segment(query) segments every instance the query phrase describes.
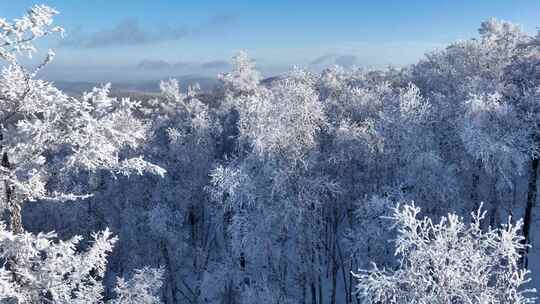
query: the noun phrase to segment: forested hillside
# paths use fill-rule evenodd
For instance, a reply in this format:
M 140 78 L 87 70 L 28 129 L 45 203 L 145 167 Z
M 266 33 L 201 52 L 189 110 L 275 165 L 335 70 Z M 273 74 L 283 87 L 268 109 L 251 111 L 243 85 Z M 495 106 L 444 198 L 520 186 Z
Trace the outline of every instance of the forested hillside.
M 13 21 L 0 19 L 0 127 L 2 224 L 0 228 L 0 303 L 282 303 L 327 304 L 346 303 L 533 303 L 535 295 L 529 288 L 540 285 L 540 280 L 529 281 L 529 271 L 540 267 L 540 259 L 535 251 L 540 133 L 540 36 L 529 36 L 513 23 L 492 19 L 481 23 L 477 36 L 431 52 L 414 65 L 380 70 L 346 69 L 331 65 L 319 74 L 299 67 L 270 79 L 262 79 L 253 60 L 243 51 L 232 59 L 232 69 L 218 76 L 221 84 L 209 92 L 192 85 L 185 91 L 175 79 L 161 81 L 161 92 L 144 101 L 110 96 L 112 85 L 95 88 L 81 96 L 70 96 L 39 76 L 55 55 L 51 50 L 37 69 L 22 64 L 24 56 L 36 54 L 35 41 L 45 36 L 61 35 L 63 30 L 52 23 L 57 11 L 45 6 L 33 6 L 22 18 Z

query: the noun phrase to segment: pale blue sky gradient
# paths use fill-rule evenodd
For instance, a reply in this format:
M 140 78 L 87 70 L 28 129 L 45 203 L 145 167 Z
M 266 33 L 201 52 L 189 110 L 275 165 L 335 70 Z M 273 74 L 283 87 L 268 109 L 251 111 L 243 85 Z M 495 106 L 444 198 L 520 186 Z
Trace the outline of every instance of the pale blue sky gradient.
M 148 1 L 136 0 L 126 1 L 96 0 L 92 1 L 72 0 L 51 0 L 39 2 L 52 6 L 61 12 L 56 21 L 67 30 L 65 41 L 49 40 L 40 45 L 44 48 L 54 48 L 58 54 L 56 62 L 50 68 L 51 78 L 92 78 L 93 73 L 103 77 L 120 78 L 121 69 L 135 68 L 142 62 L 146 62 L 137 69 L 141 75 L 149 78 L 166 76 L 170 74 L 214 74 L 228 68 L 222 63 L 239 50 L 245 50 L 256 59 L 264 73 L 273 74 L 293 65 L 308 67 L 318 62 L 322 65 L 340 62 L 359 66 L 378 67 L 390 64 L 401 65 L 415 62 L 426 52 L 456 40 L 474 37 L 481 21 L 493 17 L 521 24 L 526 31 L 533 33 L 540 24 L 540 0 L 421 0 L 399 1 L 395 0 L 363 1 L 283 1 L 184 1 L 160 0 Z M 37 2 L 25 0 L 9 1 L 0 1 L 0 14 L 10 19 L 17 17 L 28 7 Z

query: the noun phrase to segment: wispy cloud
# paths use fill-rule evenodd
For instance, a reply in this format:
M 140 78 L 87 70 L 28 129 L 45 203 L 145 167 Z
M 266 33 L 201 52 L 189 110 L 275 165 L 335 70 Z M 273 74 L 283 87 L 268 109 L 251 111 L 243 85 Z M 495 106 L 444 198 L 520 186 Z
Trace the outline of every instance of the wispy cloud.
M 168 69 L 172 67 L 173 66 L 169 63 L 163 60 L 158 60 L 147 59 L 143 60 L 137 64 L 137 69 L 142 70 L 157 70 Z
M 229 62 L 221 60 L 217 60 L 213 61 L 207 62 L 201 64 L 200 67 L 200 68 L 207 69 L 227 69 L 229 66 Z
M 204 22 L 196 26 L 163 24 L 153 29 L 142 26 L 137 19 L 129 18 L 121 21 L 111 28 L 89 33 L 78 31 L 73 32 L 65 39 L 61 41 L 60 45 L 66 47 L 91 48 L 98 48 L 141 45 L 169 41 L 179 40 L 189 36 L 200 36 L 218 34 L 222 34 L 231 25 L 237 21 L 237 17 L 233 15 L 214 15 Z
M 311 61 L 310 64 L 314 66 L 323 65 L 335 64 L 346 68 L 350 68 L 358 63 L 358 57 L 354 55 L 349 54 L 345 54 L 339 55 L 333 53 L 329 53 L 318 57 Z
M 218 70 L 222 71 L 230 68 L 229 62 L 222 60 L 214 60 L 206 62 L 171 62 L 163 60 L 149 59 L 144 59 L 137 64 L 136 67 L 139 70 L 146 70 L 150 71 L 155 70 L 174 70 L 191 69 L 195 71 L 206 70 Z

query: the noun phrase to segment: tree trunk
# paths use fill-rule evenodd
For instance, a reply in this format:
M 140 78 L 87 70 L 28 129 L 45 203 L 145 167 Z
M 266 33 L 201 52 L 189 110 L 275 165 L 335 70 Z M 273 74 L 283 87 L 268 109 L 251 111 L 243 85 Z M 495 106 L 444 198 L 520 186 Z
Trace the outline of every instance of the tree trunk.
M 473 210 L 476 211 L 480 207 L 479 194 L 480 174 L 482 166 L 482 162 L 481 160 L 477 160 L 473 169 L 471 189 L 470 197 L 472 205 L 473 205 Z
M 23 233 L 21 210 L 21 202 L 16 199 L 14 191 L 13 186 L 8 180 L 4 180 L 4 193 L 5 205 L 8 209 L 9 213 L 9 219 L 10 227 L 13 233 L 18 234 Z M 9 162 L 9 158 L 6 151 L 2 153 L 1 166 L 3 170 L 9 171 L 11 166 Z M 2 138 L 0 135 L 0 139 Z
M 318 287 L 319 295 L 319 304 L 323 304 L 324 303 L 323 298 L 323 287 L 321 275 L 319 273 L 318 277 L 318 281 L 319 289 Z
M 317 304 L 317 296 L 315 282 L 313 277 L 310 284 L 311 288 L 311 296 L 312 304 Z
M 537 180 L 538 174 L 539 158 L 534 158 L 531 163 L 531 172 L 530 172 L 528 188 L 527 199 L 524 217 L 523 233 L 524 237 L 524 244 L 527 246 L 531 243 L 530 237 L 530 233 L 533 220 L 533 214 L 532 216 L 533 209 L 536 203 L 537 195 Z M 527 257 L 528 251 L 528 247 L 525 248 L 521 258 L 521 265 L 526 268 L 528 267 L 528 261 Z
M 170 298 L 173 304 L 179 303 L 176 296 L 176 292 L 177 285 L 176 287 L 175 273 L 172 268 L 172 266 L 169 255 L 169 251 L 165 240 L 161 240 L 160 245 L 162 252 L 163 257 L 165 261 L 166 267 L 166 272 L 168 277 L 165 281 L 165 285 L 163 290 L 164 292 L 164 297 L 166 302 L 170 295 Z M 167 291 L 170 291 L 169 295 L 166 294 Z
M 331 297 L 330 304 L 336 304 L 337 286 L 337 282 L 338 270 L 337 261 L 334 261 L 334 259 L 332 259 L 332 274 L 331 281 L 332 279 L 331 286 Z
M 345 260 L 344 262 L 342 251 L 338 242 L 337 247 L 339 256 L 340 266 L 342 270 L 341 272 L 342 274 L 343 284 L 345 295 L 345 303 L 347 303 L 347 304 L 351 302 L 349 296 L 350 294 L 347 283 L 347 278 L 345 268 L 346 270 Z
M 13 233 L 18 234 L 23 232 L 21 212 L 21 202 L 16 199 L 13 189 L 13 185 L 6 179 L 4 181 L 4 192 L 5 206 L 8 210 L 9 214 L 9 219 L 10 227 Z M 6 151 L 3 151 L 3 131 L 0 126 L 0 152 L 2 155 L 0 166 L 8 173 L 11 167 L 8 155 Z
M 11 223 L 10 223 L 12 231 L 15 234 L 20 234 L 23 232 L 22 217 L 22 213 L 20 201 L 17 200 L 13 198 L 11 200 L 12 204 L 11 205 Z

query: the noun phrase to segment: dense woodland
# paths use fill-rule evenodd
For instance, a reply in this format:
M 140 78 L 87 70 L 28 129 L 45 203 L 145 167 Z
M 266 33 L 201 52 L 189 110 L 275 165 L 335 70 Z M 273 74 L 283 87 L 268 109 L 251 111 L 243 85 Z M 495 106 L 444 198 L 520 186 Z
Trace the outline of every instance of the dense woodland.
M 143 101 L 110 96 L 111 85 L 96 88 L 80 97 L 69 96 L 38 76 L 55 55 L 51 50 L 38 68 L 24 66 L 20 58 L 37 53 L 33 42 L 48 35 L 61 35 L 63 30 L 52 23 L 57 12 L 45 6 L 34 6 L 19 20 L 0 19 L 0 58 L 4 61 L 0 78 L 0 188 L 4 224 L 0 225 L 0 303 L 291 303 L 314 304 L 357 303 L 534 303 L 526 269 L 539 262 L 528 253 L 537 212 L 536 206 L 540 140 L 540 37 L 529 36 L 513 23 L 491 19 L 480 24 L 479 35 L 431 52 L 415 64 L 401 68 L 345 70 L 332 65 L 319 74 L 299 68 L 265 80 L 245 52 L 232 58 L 232 70 L 219 75 L 222 85 L 211 92 L 201 92 L 195 85 L 183 93 L 174 79 L 161 82 L 161 96 Z

